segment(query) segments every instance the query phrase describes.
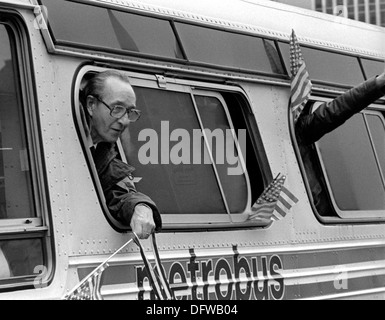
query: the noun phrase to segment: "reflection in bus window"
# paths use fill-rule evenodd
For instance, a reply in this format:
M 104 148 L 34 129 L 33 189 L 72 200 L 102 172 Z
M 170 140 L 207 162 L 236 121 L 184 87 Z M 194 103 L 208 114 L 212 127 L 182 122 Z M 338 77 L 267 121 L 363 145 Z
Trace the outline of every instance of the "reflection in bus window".
M 363 114 L 358 114 L 345 124 L 320 140 L 318 145 L 331 190 L 337 206 L 342 211 L 372 211 L 385 210 L 385 190 L 384 183 L 380 174 L 375 152 L 372 147 L 371 139 L 367 130 Z M 379 141 L 379 153 L 384 152 L 384 128 L 382 125 L 382 129 L 377 128 L 378 132 L 382 137 L 382 145 Z
M 23 126 L 23 114 L 20 102 L 20 94 L 14 73 L 14 62 L 11 54 L 12 48 L 6 27 L 0 24 L 0 42 L 2 43 L 0 51 L 0 157 L 0 218 L 5 219 L 36 217 L 31 191 L 32 189 L 26 138 Z

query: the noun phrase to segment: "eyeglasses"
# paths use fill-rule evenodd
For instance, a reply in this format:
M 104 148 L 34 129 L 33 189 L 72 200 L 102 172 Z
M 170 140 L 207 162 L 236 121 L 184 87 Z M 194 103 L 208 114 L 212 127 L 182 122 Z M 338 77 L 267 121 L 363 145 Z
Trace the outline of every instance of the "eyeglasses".
M 129 121 L 134 122 L 135 122 L 139 119 L 141 115 L 141 111 L 134 108 L 127 108 L 121 105 L 116 105 L 112 107 L 107 104 L 101 99 L 97 96 L 93 95 L 92 96 L 104 105 L 110 110 L 110 115 L 116 119 L 120 119 L 127 113 Z

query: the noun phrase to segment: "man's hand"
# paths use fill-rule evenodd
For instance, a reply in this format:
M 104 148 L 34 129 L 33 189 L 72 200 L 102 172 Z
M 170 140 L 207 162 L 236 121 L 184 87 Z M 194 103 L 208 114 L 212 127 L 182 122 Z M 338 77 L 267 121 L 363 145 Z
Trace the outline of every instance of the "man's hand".
M 384 88 L 385 86 L 385 71 L 380 75 L 378 76 L 376 80 L 377 82 L 378 87 L 380 88 Z
M 149 207 L 145 205 L 140 204 L 135 207 L 135 210 L 131 222 L 130 226 L 131 226 L 133 232 L 135 232 L 140 239 L 148 239 L 154 231 L 156 227 L 153 217 L 153 211 Z

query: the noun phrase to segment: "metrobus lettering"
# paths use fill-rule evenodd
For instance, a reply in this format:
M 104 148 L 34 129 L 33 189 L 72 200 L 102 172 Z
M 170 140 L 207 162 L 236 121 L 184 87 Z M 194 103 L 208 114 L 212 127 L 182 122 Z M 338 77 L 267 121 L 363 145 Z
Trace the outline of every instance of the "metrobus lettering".
M 201 260 L 196 256 L 193 249 L 190 250 L 190 259 L 172 262 L 164 261 L 164 267 L 169 280 L 170 285 L 178 300 L 248 300 L 252 299 L 259 300 L 279 300 L 283 299 L 285 292 L 285 286 L 284 279 L 282 275 L 284 268 L 281 258 L 276 255 L 252 256 L 240 255 L 236 246 L 233 249 L 235 255 L 226 257 L 212 258 Z M 143 266 L 136 267 L 137 285 L 139 289 L 138 300 L 151 299 L 156 298 L 151 290 L 149 295 L 144 288 L 144 283 L 148 282 L 147 273 Z

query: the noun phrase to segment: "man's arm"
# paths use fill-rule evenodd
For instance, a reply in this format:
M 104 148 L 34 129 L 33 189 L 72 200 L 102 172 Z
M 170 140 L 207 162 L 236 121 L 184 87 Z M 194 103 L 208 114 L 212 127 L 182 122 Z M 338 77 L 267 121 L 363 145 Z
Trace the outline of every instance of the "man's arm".
M 97 148 L 94 157 L 95 164 L 108 208 L 112 216 L 120 222 L 127 226 L 130 226 L 139 238 L 148 238 L 152 232 L 161 230 L 162 225 L 161 216 L 157 207 L 150 197 L 137 191 L 133 182 L 132 172 L 134 168 L 116 158 L 116 153 L 112 144 L 100 143 Z
M 136 191 L 131 183 L 124 181 L 126 182 L 121 182 L 115 185 L 105 192 L 106 203 L 112 216 L 125 225 L 130 226 L 133 232 L 137 234 L 140 239 L 147 239 L 153 232 L 161 230 L 162 225 L 161 216 L 155 204 L 148 196 Z
M 314 143 L 320 139 L 326 134 L 334 130 L 340 126 L 353 116 L 361 111 L 380 98 L 385 94 L 385 72 L 379 76 L 371 79 L 341 95 L 332 101 L 324 104 L 311 114 L 301 115 L 296 125 L 296 133 L 301 142 L 306 144 L 310 144 Z

